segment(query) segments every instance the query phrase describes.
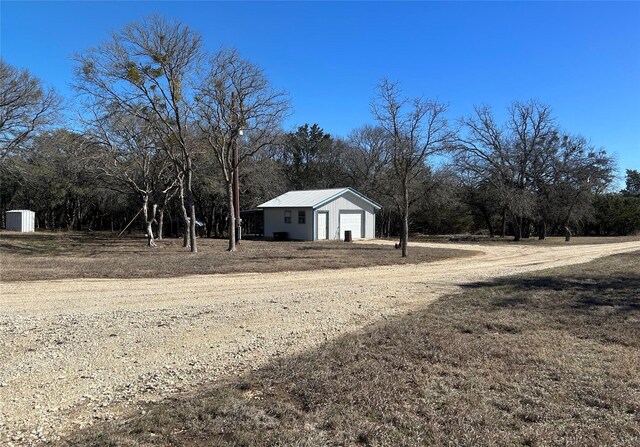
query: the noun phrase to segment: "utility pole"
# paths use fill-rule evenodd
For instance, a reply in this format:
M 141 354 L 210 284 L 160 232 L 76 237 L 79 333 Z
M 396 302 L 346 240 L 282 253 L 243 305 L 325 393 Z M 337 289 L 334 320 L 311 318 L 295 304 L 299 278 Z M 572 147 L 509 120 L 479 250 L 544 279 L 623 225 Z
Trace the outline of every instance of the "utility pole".
M 233 160 L 232 171 L 233 193 L 234 220 L 235 224 L 235 242 L 238 243 L 241 239 L 240 209 L 239 208 L 239 183 L 238 166 L 239 162 L 238 151 L 238 138 L 243 134 L 242 129 L 238 129 L 238 135 L 233 135 L 232 147 L 233 155 L 232 153 Z M 236 126 L 240 127 L 236 101 L 237 101 L 235 92 L 231 92 L 231 110 L 233 122 L 232 125 L 232 131 L 235 130 Z

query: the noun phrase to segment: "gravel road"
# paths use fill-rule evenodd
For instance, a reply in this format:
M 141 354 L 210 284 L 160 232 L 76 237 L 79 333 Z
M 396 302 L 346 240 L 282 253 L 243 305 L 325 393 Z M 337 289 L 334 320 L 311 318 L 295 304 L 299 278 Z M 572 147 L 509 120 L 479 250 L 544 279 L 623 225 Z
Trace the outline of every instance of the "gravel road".
M 337 270 L 259 274 L 215 275 L 157 279 L 111 280 L 68 280 L 0 283 L 0 445 L 33 445 L 57 438 L 67 432 L 130 411 L 137 411 L 141 403 L 160 399 L 172 393 L 258 367 L 276 356 L 288 355 L 318 345 L 327 340 L 396 314 L 425 305 L 442 295 L 457 292 L 461 284 L 552 267 L 587 262 L 598 257 L 640 249 L 640 241 L 621 243 L 559 247 L 495 246 L 440 244 L 419 244 L 427 246 L 479 250 L 479 255 L 425 264 Z

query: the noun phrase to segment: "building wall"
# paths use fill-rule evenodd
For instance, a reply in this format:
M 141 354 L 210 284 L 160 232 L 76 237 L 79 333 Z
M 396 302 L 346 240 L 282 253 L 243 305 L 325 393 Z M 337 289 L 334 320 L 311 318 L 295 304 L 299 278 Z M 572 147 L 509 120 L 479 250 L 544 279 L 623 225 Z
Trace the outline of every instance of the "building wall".
M 29 232 L 35 232 L 35 212 L 28 210 L 12 210 L 6 212 L 6 229 L 10 231 Z
M 340 210 L 348 210 L 355 211 L 362 210 L 364 213 L 364 238 L 369 239 L 375 238 L 375 211 L 374 207 L 354 194 L 347 192 L 336 199 L 316 209 L 314 213 L 314 219 L 317 223 L 317 211 L 328 211 L 329 229 L 329 239 L 333 240 L 342 239 L 339 227 L 339 214 Z M 314 236 L 315 239 L 317 231 Z
M 311 208 L 264 208 L 264 239 L 273 239 L 273 232 L 287 232 L 290 240 L 317 240 L 317 212 L 328 212 L 328 240 L 339 240 L 343 238 L 339 226 L 339 211 L 363 211 L 364 229 L 363 235 L 365 239 L 375 239 L 375 208 L 371 205 L 354 194 L 348 192 L 315 210 Z M 305 224 L 298 224 L 298 211 L 305 211 Z M 291 223 L 284 223 L 285 211 L 291 211 Z
M 264 235 L 265 239 L 273 239 L 273 232 L 287 232 L 290 240 L 314 240 L 312 218 L 313 214 L 311 208 L 264 208 Z M 298 211 L 305 211 L 305 224 L 298 224 Z M 291 223 L 284 223 L 285 211 L 291 211 Z

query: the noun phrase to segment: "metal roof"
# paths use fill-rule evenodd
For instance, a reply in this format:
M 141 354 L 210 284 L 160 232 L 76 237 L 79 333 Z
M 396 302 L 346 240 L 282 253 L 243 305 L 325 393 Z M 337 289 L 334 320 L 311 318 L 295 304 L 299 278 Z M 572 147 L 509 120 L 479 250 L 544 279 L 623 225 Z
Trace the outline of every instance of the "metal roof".
M 290 191 L 264 203 L 258 206 L 258 208 L 303 208 L 308 207 L 315 208 L 319 207 L 336 198 L 348 192 L 353 194 L 379 210 L 381 206 L 351 188 L 336 188 L 334 189 L 310 190 L 294 191 Z

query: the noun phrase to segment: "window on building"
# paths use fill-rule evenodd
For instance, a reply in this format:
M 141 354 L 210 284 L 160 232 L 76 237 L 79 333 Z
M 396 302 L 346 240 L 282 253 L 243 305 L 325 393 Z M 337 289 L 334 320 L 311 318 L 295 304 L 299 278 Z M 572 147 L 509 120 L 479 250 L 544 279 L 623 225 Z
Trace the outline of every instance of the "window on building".
M 284 213 L 284 222 L 290 224 L 291 222 L 291 211 L 289 210 L 285 210 Z
M 305 211 L 299 211 L 298 214 L 298 223 L 301 224 L 305 224 L 306 220 L 306 215 Z

